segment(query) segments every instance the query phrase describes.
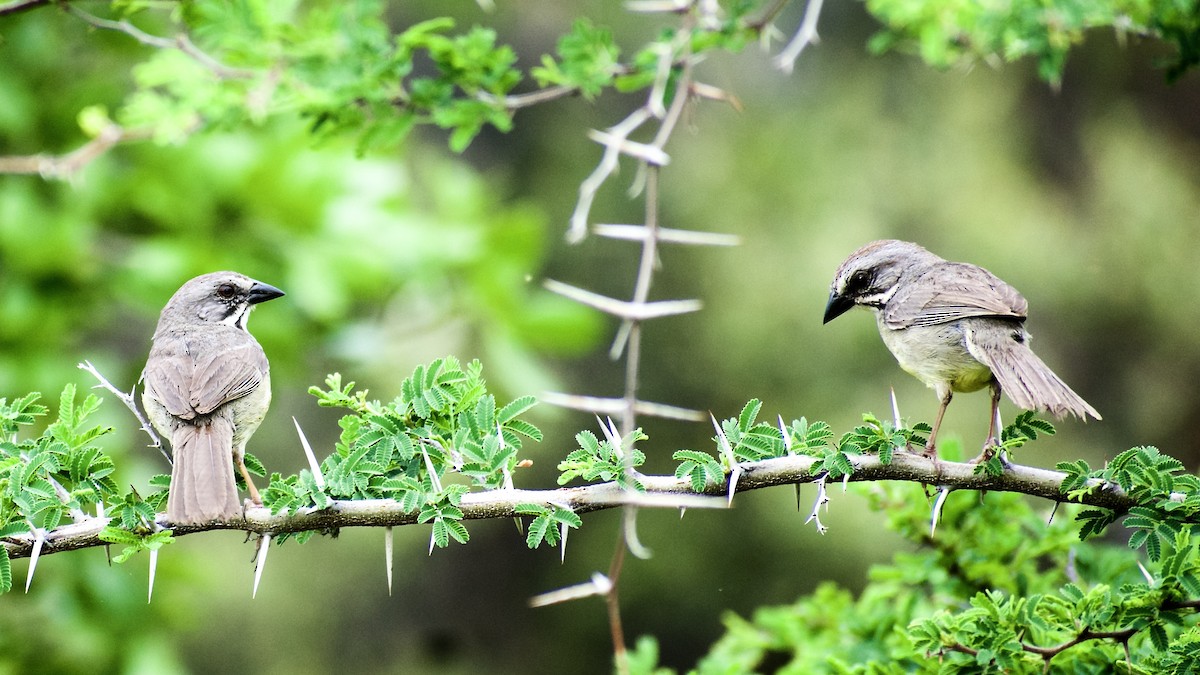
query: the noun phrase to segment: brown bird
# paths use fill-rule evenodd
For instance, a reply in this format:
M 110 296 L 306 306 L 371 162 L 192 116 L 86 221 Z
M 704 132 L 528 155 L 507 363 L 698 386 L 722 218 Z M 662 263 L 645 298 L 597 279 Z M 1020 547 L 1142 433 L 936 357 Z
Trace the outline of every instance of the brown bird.
M 980 461 L 990 457 L 1000 431 L 999 402 L 1002 390 L 1019 408 L 1049 412 L 1060 418 L 1068 414 L 1084 419 L 1086 414 L 1100 420 L 1100 414 L 1072 390 L 1030 349 L 1030 336 L 1024 327 L 1028 304 L 1017 290 L 979 266 L 945 260 L 914 243 L 892 240 L 870 242 L 850 255 L 836 271 L 824 316 L 825 324 L 857 305 L 873 309 L 881 337 L 902 368 L 936 391 L 940 404 L 926 447 L 926 454 L 936 459 L 936 436 L 954 392 L 972 392 L 989 385 L 993 396 L 988 435 Z
M 173 466 L 167 508 L 167 520 L 177 524 L 197 524 L 242 515 L 233 470 L 234 463 L 245 481 L 252 502 L 262 503 L 243 460 L 247 442 L 265 416 L 271 399 L 269 365 L 262 348 L 245 327 L 253 305 L 285 295 L 280 289 L 228 270 L 203 275 L 186 282 L 167 303 L 160 316 L 149 357 L 142 375 L 144 381 L 143 404 L 154 427 L 170 440 L 173 451 Z

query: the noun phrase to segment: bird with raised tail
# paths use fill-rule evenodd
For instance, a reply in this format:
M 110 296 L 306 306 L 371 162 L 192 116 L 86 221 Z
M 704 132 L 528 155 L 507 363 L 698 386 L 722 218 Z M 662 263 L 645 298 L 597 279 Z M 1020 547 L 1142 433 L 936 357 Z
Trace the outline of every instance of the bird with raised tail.
M 988 435 L 978 461 L 987 460 L 999 444 L 1001 391 L 1021 409 L 1049 412 L 1059 418 L 1069 414 L 1085 420 L 1087 415 L 1100 420 L 1100 414 L 1057 376 L 1030 348 L 1030 336 L 1024 327 L 1028 304 L 1018 291 L 983 268 L 971 264 L 948 261 L 913 243 L 895 240 L 880 240 L 867 244 L 850 255 L 836 270 L 824 316 L 825 324 L 856 306 L 868 307 L 874 311 L 881 337 L 902 368 L 936 391 L 940 404 L 924 453 L 936 460 L 936 439 L 945 412 L 955 392 L 973 392 L 988 386 L 992 392 L 992 404 Z
M 234 474 L 235 465 L 245 481 L 252 502 L 262 504 L 244 463 L 245 445 L 266 415 L 271 399 L 269 363 L 260 345 L 247 330 L 247 319 L 254 305 L 285 295 L 279 289 L 234 272 L 215 272 L 190 279 L 172 296 L 161 313 L 144 373 L 143 405 L 154 427 L 171 441 L 173 462 L 166 516 L 172 524 L 198 524 L 242 516 Z

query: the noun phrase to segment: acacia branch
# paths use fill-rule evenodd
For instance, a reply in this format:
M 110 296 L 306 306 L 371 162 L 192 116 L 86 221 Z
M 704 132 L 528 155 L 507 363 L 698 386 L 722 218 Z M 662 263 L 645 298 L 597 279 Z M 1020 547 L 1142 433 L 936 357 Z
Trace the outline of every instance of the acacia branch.
M 41 154 L 25 156 L 0 156 L 0 174 L 37 174 L 46 179 L 71 179 L 88 164 L 118 144 L 129 141 L 146 139 L 152 135 L 149 130 L 128 130 L 116 124 L 110 124 L 91 140 L 73 151 L 60 155 Z
M 465 494 L 460 505 L 465 519 L 515 518 L 517 505 L 567 506 L 578 514 L 630 505 L 642 507 L 718 506 L 714 500 L 692 501 L 702 497 L 724 497 L 728 487 L 723 483 L 711 483 L 700 494 L 691 489 L 689 480 L 671 476 L 638 476 L 646 491 L 638 494 L 622 489 L 614 482 L 545 490 L 496 490 Z M 895 453 L 892 463 L 884 465 L 875 454 L 856 457 L 856 470 L 849 478 L 850 482 L 901 481 L 943 486 L 952 490 L 1002 491 L 1026 494 L 1060 502 L 1068 500 L 1059 488 L 1067 475 L 1061 472 L 1014 464 L 998 477 L 973 473 L 976 465 L 943 461 L 936 464 L 915 453 Z M 265 507 L 248 507 L 244 518 L 206 524 L 172 527 L 177 537 L 212 530 L 239 530 L 257 534 L 278 534 L 329 530 L 346 527 L 386 527 L 418 524 L 418 512 L 404 510 L 396 500 L 336 501 L 325 510 L 303 509 L 294 514 L 273 514 Z M 781 485 L 802 484 L 817 479 L 810 471 L 819 458 L 807 456 L 790 456 L 742 464 L 737 492 Z M 64 526 L 46 533 L 41 555 L 104 545 L 97 535 L 109 522 L 107 518 L 94 518 Z M 1101 485 L 1081 497 L 1080 503 L 1122 513 L 1137 503 L 1114 485 Z M 11 557 L 29 557 L 35 539 L 31 533 L 10 536 L 1 542 Z M 171 526 L 160 514 L 160 523 Z
M 66 11 L 98 29 L 120 32 L 130 36 L 141 44 L 159 49 L 176 49 L 211 71 L 216 76 L 223 79 L 246 78 L 255 76 L 255 71 L 230 67 L 222 63 L 202 50 L 183 32 L 173 38 L 169 38 L 153 35 L 141 30 L 124 18 L 116 21 L 98 17 L 71 5 L 63 5 Z
M 1130 628 L 1114 631 L 1094 631 L 1089 628 L 1086 628 L 1075 637 L 1061 644 L 1050 647 L 1042 647 L 1022 643 L 1022 649 L 1027 652 L 1037 654 L 1043 657 L 1047 662 L 1065 650 L 1084 642 L 1092 640 L 1109 639 L 1114 640 L 1120 643 L 1125 643 L 1142 629 L 1136 628 Z
M 0 17 L 18 13 L 34 9 L 43 6 L 48 5 L 61 0 L 14 0 L 0 6 Z

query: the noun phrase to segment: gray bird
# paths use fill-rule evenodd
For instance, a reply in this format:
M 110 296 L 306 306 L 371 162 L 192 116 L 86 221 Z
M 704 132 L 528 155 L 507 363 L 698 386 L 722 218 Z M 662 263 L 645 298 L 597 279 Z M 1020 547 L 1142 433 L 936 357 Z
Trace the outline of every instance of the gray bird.
M 262 503 L 243 461 L 245 446 L 267 412 L 271 398 L 268 360 L 259 344 L 246 328 L 247 320 L 254 305 L 285 295 L 280 289 L 227 270 L 203 275 L 186 282 L 170 299 L 161 313 L 144 373 L 143 404 L 154 427 L 170 440 L 173 451 L 173 466 L 167 508 L 167 520 L 177 524 L 195 524 L 238 517 L 242 513 L 233 472 L 235 462 L 254 503 Z
M 990 385 L 993 398 L 987 441 L 978 460 L 990 458 L 1000 430 L 999 403 L 1002 390 L 1020 409 L 1046 411 L 1060 418 L 1068 414 L 1084 419 L 1086 414 L 1100 420 L 1100 414 L 1072 390 L 1030 350 L 1030 336 L 1023 326 L 1027 313 L 1027 302 L 1017 290 L 979 266 L 945 260 L 914 243 L 892 240 L 870 242 L 850 255 L 836 271 L 824 316 L 825 324 L 857 305 L 873 309 L 881 337 L 902 368 L 936 391 L 940 404 L 926 448 L 926 455 L 936 459 L 936 436 L 954 392 L 973 392 Z

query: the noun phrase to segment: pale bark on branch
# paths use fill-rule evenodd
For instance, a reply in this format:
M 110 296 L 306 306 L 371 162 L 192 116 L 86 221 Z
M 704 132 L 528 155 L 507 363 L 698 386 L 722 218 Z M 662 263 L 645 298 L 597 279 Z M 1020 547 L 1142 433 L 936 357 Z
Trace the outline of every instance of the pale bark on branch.
M 584 486 L 542 490 L 498 490 L 465 494 L 460 505 L 466 519 L 513 518 L 519 504 L 564 506 L 581 513 L 628 505 L 673 507 L 712 506 L 713 502 L 699 503 L 689 481 L 671 476 L 640 476 L 645 494 L 631 493 L 611 482 Z M 856 469 L 848 481 L 908 481 L 954 490 L 998 491 L 1022 493 L 1058 502 L 1068 501 L 1059 488 L 1066 475 L 1062 472 L 1013 464 L 1000 476 L 974 474 L 975 465 L 943 461 L 936 464 L 920 455 L 898 452 L 888 466 L 881 463 L 877 455 L 855 456 Z M 244 519 L 173 528 L 176 536 L 221 529 L 274 535 L 307 531 L 323 531 L 346 527 L 381 527 L 417 524 L 417 512 L 403 510 L 394 500 L 338 501 L 324 510 L 302 510 L 295 514 L 272 514 L 264 507 L 247 508 Z M 809 456 L 791 456 L 742 464 L 736 492 L 788 484 L 802 484 L 814 480 L 811 470 L 817 459 Z M 47 532 L 41 551 L 42 555 L 106 544 L 98 536 L 108 522 L 107 518 L 92 518 Z M 1115 485 L 1098 485 L 1081 499 L 1081 503 L 1123 513 L 1136 503 Z M 2 542 L 11 557 L 28 557 L 34 546 L 33 534 L 12 535 Z M 727 495 L 727 484 L 711 484 L 701 494 L 711 496 Z

